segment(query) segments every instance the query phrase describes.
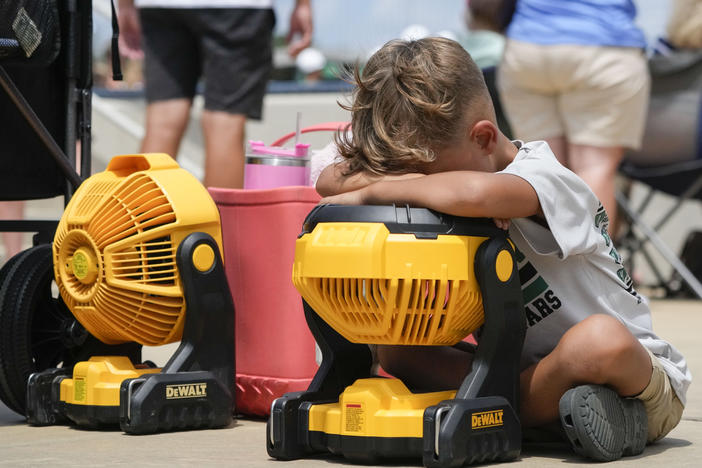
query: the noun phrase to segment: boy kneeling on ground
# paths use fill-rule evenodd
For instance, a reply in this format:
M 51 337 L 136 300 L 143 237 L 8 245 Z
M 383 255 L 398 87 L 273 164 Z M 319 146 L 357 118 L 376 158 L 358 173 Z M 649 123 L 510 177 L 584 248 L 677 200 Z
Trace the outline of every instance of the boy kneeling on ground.
M 391 41 L 371 57 L 362 72 L 355 71 L 351 132 L 337 135 L 337 148 L 344 161 L 324 169 L 316 185 L 326 204 L 411 204 L 458 216 L 494 218 L 497 225 L 508 230 L 516 247 L 525 305 L 527 332 L 521 357 L 520 418 L 525 429 L 560 423 L 575 452 L 601 462 L 641 453 L 645 445 L 665 436 L 680 421 L 691 376 L 682 354 L 652 332 L 651 315 L 646 300 L 637 293 L 608 234 L 608 217 L 599 201 L 584 182 L 558 162 L 546 142 L 512 142 L 497 129 L 494 109 L 480 70 L 458 43 L 443 38 L 427 38 L 415 41 Z M 417 391 L 458 388 L 471 366 L 470 355 L 457 347 L 378 346 L 377 353 L 381 366 Z

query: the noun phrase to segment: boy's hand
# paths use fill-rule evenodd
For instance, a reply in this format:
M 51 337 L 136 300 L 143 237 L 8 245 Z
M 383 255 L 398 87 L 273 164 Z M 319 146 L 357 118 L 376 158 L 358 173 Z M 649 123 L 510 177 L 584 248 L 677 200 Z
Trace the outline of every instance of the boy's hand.
M 497 227 L 504 230 L 508 230 L 510 225 L 511 220 L 507 218 L 493 218 L 493 221 Z

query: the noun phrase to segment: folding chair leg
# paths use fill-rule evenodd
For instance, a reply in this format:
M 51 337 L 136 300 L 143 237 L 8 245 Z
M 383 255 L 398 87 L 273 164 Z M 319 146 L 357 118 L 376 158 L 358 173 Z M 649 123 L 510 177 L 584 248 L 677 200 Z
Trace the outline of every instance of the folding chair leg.
M 702 298 L 702 284 L 687 267 L 667 245 L 663 241 L 657 233 L 643 221 L 639 215 L 630 207 L 628 199 L 619 190 L 616 194 L 617 201 L 620 207 L 642 232 L 659 252 L 671 265 L 701 300 Z
M 639 253 L 641 253 L 648 264 L 651 270 L 659 284 L 663 286 L 667 293 L 671 291 L 667 283 L 667 282 L 663 277 L 660 271 L 657 267 L 654 261 L 646 247 L 641 242 L 640 249 Z
M 662 217 L 654 227 L 653 229 L 657 231 L 659 229 L 683 206 L 683 201 L 687 200 L 694 199 L 697 195 L 702 189 L 702 177 L 700 177 L 678 197 L 678 203 Z M 640 209 L 638 213 L 641 213 Z

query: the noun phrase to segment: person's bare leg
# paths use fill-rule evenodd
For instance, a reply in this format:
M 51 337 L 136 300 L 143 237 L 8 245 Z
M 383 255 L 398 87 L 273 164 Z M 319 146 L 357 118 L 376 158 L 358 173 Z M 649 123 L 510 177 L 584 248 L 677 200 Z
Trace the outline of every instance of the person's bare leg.
M 613 317 L 602 315 L 593 315 L 574 326 L 565 333 L 554 350 L 542 360 L 523 371 L 520 377 L 520 393 L 521 397 L 520 418 L 523 425 L 527 427 L 539 426 L 559 420 L 559 400 L 568 389 L 584 384 L 606 385 L 614 390 L 621 396 L 634 396 L 640 393 L 649 383 L 652 373 L 652 365 L 649 355 L 645 349 L 623 324 Z
M 22 250 L 23 233 L 19 232 L 4 232 L 2 238 L 5 251 L 5 261 L 9 259 Z M 13 220 L 19 220 L 23 219 L 24 205 L 24 201 L 5 201 L 0 203 L 0 219 Z
M 192 100 L 185 99 L 173 99 L 161 101 L 155 101 L 148 104 L 146 108 L 145 134 L 141 146 L 141 152 L 148 153 L 156 152 L 168 154 L 177 159 L 178 150 L 189 119 Z
M 401 380 L 413 391 L 433 391 L 458 389 L 465 377 L 471 369 L 473 354 L 453 347 L 443 346 L 392 346 L 382 345 L 377 347 L 378 360 L 385 371 Z
M 560 163 L 566 167 L 569 167 L 569 157 L 567 140 L 562 136 L 557 137 L 553 137 L 545 139 L 551 149 Z
M 204 185 L 208 187 L 242 188 L 244 179 L 244 144 L 246 116 L 239 114 L 231 114 L 227 112 L 204 110 L 201 119 L 205 143 L 205 168 Z
M 620 147 L 600 147 L 572 144 L 568 148 L 570 169 L 584 180 L 602 203 L 608 215 L 610 223 L 610 236 L 613 232 L 617 219 L 617 208 L 615 194 L 615 178 L 624 154 L 624 149 Z

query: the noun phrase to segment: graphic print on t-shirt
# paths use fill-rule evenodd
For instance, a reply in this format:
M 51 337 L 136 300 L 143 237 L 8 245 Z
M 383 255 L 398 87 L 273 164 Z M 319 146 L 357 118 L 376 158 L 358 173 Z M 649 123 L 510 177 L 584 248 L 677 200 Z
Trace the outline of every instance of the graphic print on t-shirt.
M 562 306 L 562 302 L 550 288 L 546 281 L 520 251 L 516 248 L 515 255 L 517 260 L 527 325 L 529 328 L 547 317 Z
M 634 288 L 632 279 L 624 267 L 621 255 L 617 251 L 613 244 L 608 232 L 609 221 L 608 216 L 602 204 L 600 202 L 595 215 L 595 227 L 600 230 L 601 234 L 605 240 L 606 245 L 609 249 L 609 254 L 617 265 L 616 273 L 621 283 L 622 288 L 637 299 L 637 304 L 642 302 L 642 298 L 636 291 Z

